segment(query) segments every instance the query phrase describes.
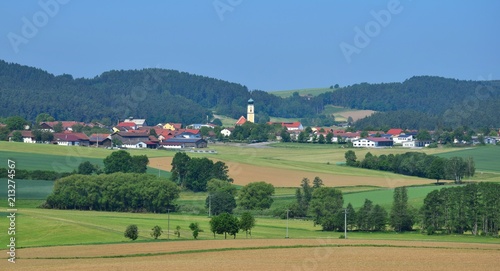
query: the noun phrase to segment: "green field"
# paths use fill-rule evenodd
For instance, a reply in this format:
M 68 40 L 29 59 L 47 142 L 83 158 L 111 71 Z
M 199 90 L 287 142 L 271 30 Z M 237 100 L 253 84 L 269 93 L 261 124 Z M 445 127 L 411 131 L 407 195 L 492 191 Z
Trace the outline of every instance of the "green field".
M 300 96 L 301 95 L 311 95 L 316 96 L 323 93 L 328 92 L 334 91 L 336 89 L 324 88 L 308 88 L 306 89 L 288 90 L 270 91 L 270 93 L 279 97 L 285 98 L 290 97 L 292 96 L 294 92 L 298 92 Z
M 148 232 L 153 226 L 160 225 L 165 232 L 161 239 L 166 240 L 167 214 L 151 214 L 39 209 L 45 198 L 51 191 L 54 182 L 33 180 L 16 180 L 16 190 L 18 214 L 18 230 L 17 235 L 19 247 L 46 246 L 69 244 L 82 244 L 128 242 L 122 235 L 126 226 L 133 223 L 138 225 L 140 230 L 140 241 L 153 241 Z M 228 162 L 236 162 L 253 165 L 318 172 L 356 176 L 390 176 L 390 173 L 341 166 L 336 163 L 344 161 L 345 150 L 336 145 L 290 144 L 276 143 L 263 148 L 239 147 L 221 144 L 213 145 L 209 148 L 217 150 L 218 154 L 208 156 Z M 87 160 L 102 166 L 102 159 L 111 153 L 110 150 L 17 143 L 0 142 L 0 160 L 14 159 L 19 169 L 44 169 L 55 170 L 54 163 L 65 165 L 72 170 L 82 161 Z M 204 232 L 200 234 L 200 239 L 212 239 L 204 206 L 207 193 L 182 192 L 177 203 L 185 213 L 170 213 L 171 234 L 176 225 L 181 226 L 181 240 L 193 239 L 187 225 L 192 222 L 199 222 Z M 257 224 L 253 231 L 253 238 L 283 238 L 286 227 L 286 221 L 270 217 L 274 210 L 282 210 L 295 200 L 295 188 L 278 188 L 274 197 L 274 203 L 270 210 L 257 212 Z M 497 159 L 498 147 L 493 146 L 470 149 L 460 149 L 444 148 L 419 150 L 428 154 L 437 154 L 448 157 L 457 155 L 474 157 L 478 170 L 485 170 L 484 176 L 493 176 L 491 180 L 499 180 L 500 167 L 494 167 Z M 345 205 L 350 202 L 357 210 L 367 198 L 390 211 L 393 190 L 371 186 L 337 187 L 343 191 Z M 378 239 L 423 240 L 474 242 L 498 242 L 498 239 L 463 236 L 429 236 L 414 232 L 402 234 L 386 233 L 365 233 L 355 232 L 350 235 L 351 239 Z M 289 220 L 290 237 L 305 238 L 338 237 L 339 233 L 333 232 L 323 232 L 310 221 L 298 220 Z M 443 187 L 440 186 L 409 187 L 409 204 L 418 209 L 428 192 Z M 361 158 L 368 152 L 377 155 L 392 153 L 403 153 L 410 150 L 398 148 L 390 149 L 355 149 L 356 155 Z M 131 154 L 145 154 L 149 157 L 173 156 L 174 152 L 150 150 L 130 150 Z M 6 208 L 0 209 L 0 225 L 7 225 Z M 0 187 L 0 201 L 5 202 L 6 187 Z M 299 187 L 302 177 L 298 176 L 295 181 Z M 201 154 L 189 154 L 195 157 L 202 157 L 207 155 Z M 5 242 L 6 235 L 1 235 L 0 242 Z M 150 169 L 151 173 L 158 174 L 158 169 Z M 400 178 L 415 178 L 402 176 L 396 175 Z M 160 170 L 161 175 L 169 173 Z M 238 238 L 244 238 L 241 232 Z M 6 179 L 0 179 L 4 184 Z
M 440 154 L 438 155 L 442 157 L 449 158 L 455 156 L 463 157 L 464 158 L 473 157 L 475 162 L 476 168 L 476 174 L 477 174 L 483 171 L 486 172 L 491 172 L 500 173 L 500 146 L 488 145 L 490 146 L 486 146 L 471 148 L 460 149 L 445 153 Z

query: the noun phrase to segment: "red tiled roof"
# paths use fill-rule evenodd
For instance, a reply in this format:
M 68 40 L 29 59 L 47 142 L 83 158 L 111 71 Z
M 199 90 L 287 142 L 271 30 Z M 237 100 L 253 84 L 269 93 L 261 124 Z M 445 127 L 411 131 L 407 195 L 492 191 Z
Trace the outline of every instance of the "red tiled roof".
M 21 134 L 23 138 L 28 138 L 26 137 L 32 138 L 34 137 L 32 133 L 32 131 L 26 130 L 14 130 L 16 131 L 12 131 L 9 135 L 11 137 L 12 137 L 14 132 L 21 132 Z
M 85 126 L 85 124 L 84 122 L 68 121 L 55 121 L 51 122 L 41 122 L 40 125 L 42 125 L 44 123 L 53 128 L 54 126 L 60 122 L 61 122 L 63 129 L 67 129 L 73 127 L 71 126 L 76 125 L 78 124 L 84 126 Z
M 246 118 L 243 116 L 241 116 L 236 123 L 236 125 L 241 125 L 247 122 Z
M 388 130 L 387 134 L 390 134 L 396 136 L 402 133 L 403 131 L 402 129 L 398 129 L 394 128 L 389 130 Z
M 118 124 L 117 127 L 136 127 L 136 123 L 132 122 L 122 122 Z
M 122 132 L 118 132 L 118 136 L 119 135 L 123 137 L 149 137 L 149 133 L 145 133 L 144 131 L 139 131 L 133 130 L 135 131 Z
M 54 140 L 57 141 L 65 141 L 72 142 L 84 140 L 88 140 L 88 138 L 85 134 L 81 133 L 54 133 Z M 85 138 L 82 137 L 84 136 Z
M 284 122 L 283 121 L 282 126 L 289 128 L 296 128 L 300 127 L 301 123 L 299 122 Z

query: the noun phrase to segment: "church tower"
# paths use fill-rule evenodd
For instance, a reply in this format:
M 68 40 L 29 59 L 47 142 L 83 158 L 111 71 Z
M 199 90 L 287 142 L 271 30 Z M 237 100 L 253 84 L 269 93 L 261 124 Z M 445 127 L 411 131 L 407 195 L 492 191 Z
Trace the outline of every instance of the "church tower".
M 254 123 L 255 123 L 254 114 L 254 100 L 250 98 L 248 101 L 247 110 L 247 121 Z

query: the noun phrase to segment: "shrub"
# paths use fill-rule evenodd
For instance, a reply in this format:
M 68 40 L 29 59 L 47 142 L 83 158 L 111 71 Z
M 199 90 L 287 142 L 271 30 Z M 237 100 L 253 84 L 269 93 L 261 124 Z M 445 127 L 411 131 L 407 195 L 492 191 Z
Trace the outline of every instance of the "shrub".
M 126 229 L 124 235 L 126 237 L 132 240 L 136 240 L 138 237 L 138 229 L 137 225 L 128 225 Z

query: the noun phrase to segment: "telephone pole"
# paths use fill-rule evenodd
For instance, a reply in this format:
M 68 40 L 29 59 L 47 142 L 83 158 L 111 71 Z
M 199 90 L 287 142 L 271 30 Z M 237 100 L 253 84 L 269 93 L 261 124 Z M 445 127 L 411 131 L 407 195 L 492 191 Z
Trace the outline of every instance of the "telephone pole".
M 287 213 L 287 217 L 286 232 L 286 237 L 284 238 L 288 239 L 289 238 L 288 229 L 289 212 L 291 210 L 287 209 L 286 211 Z
M 345 232 L 344 235 L 344 239 L 347 239 L 347 215 L 348 211 L 346 207 L 344 210 L 345 220 L 345 224 L 344 228 Z
M 170 231 L 169 233 L 170 222 L 169 213 L 170 209 L 168 207 L 167 209 L 168 219 L 167 234 L 167 238 L 169 241 L 169 235 Z

